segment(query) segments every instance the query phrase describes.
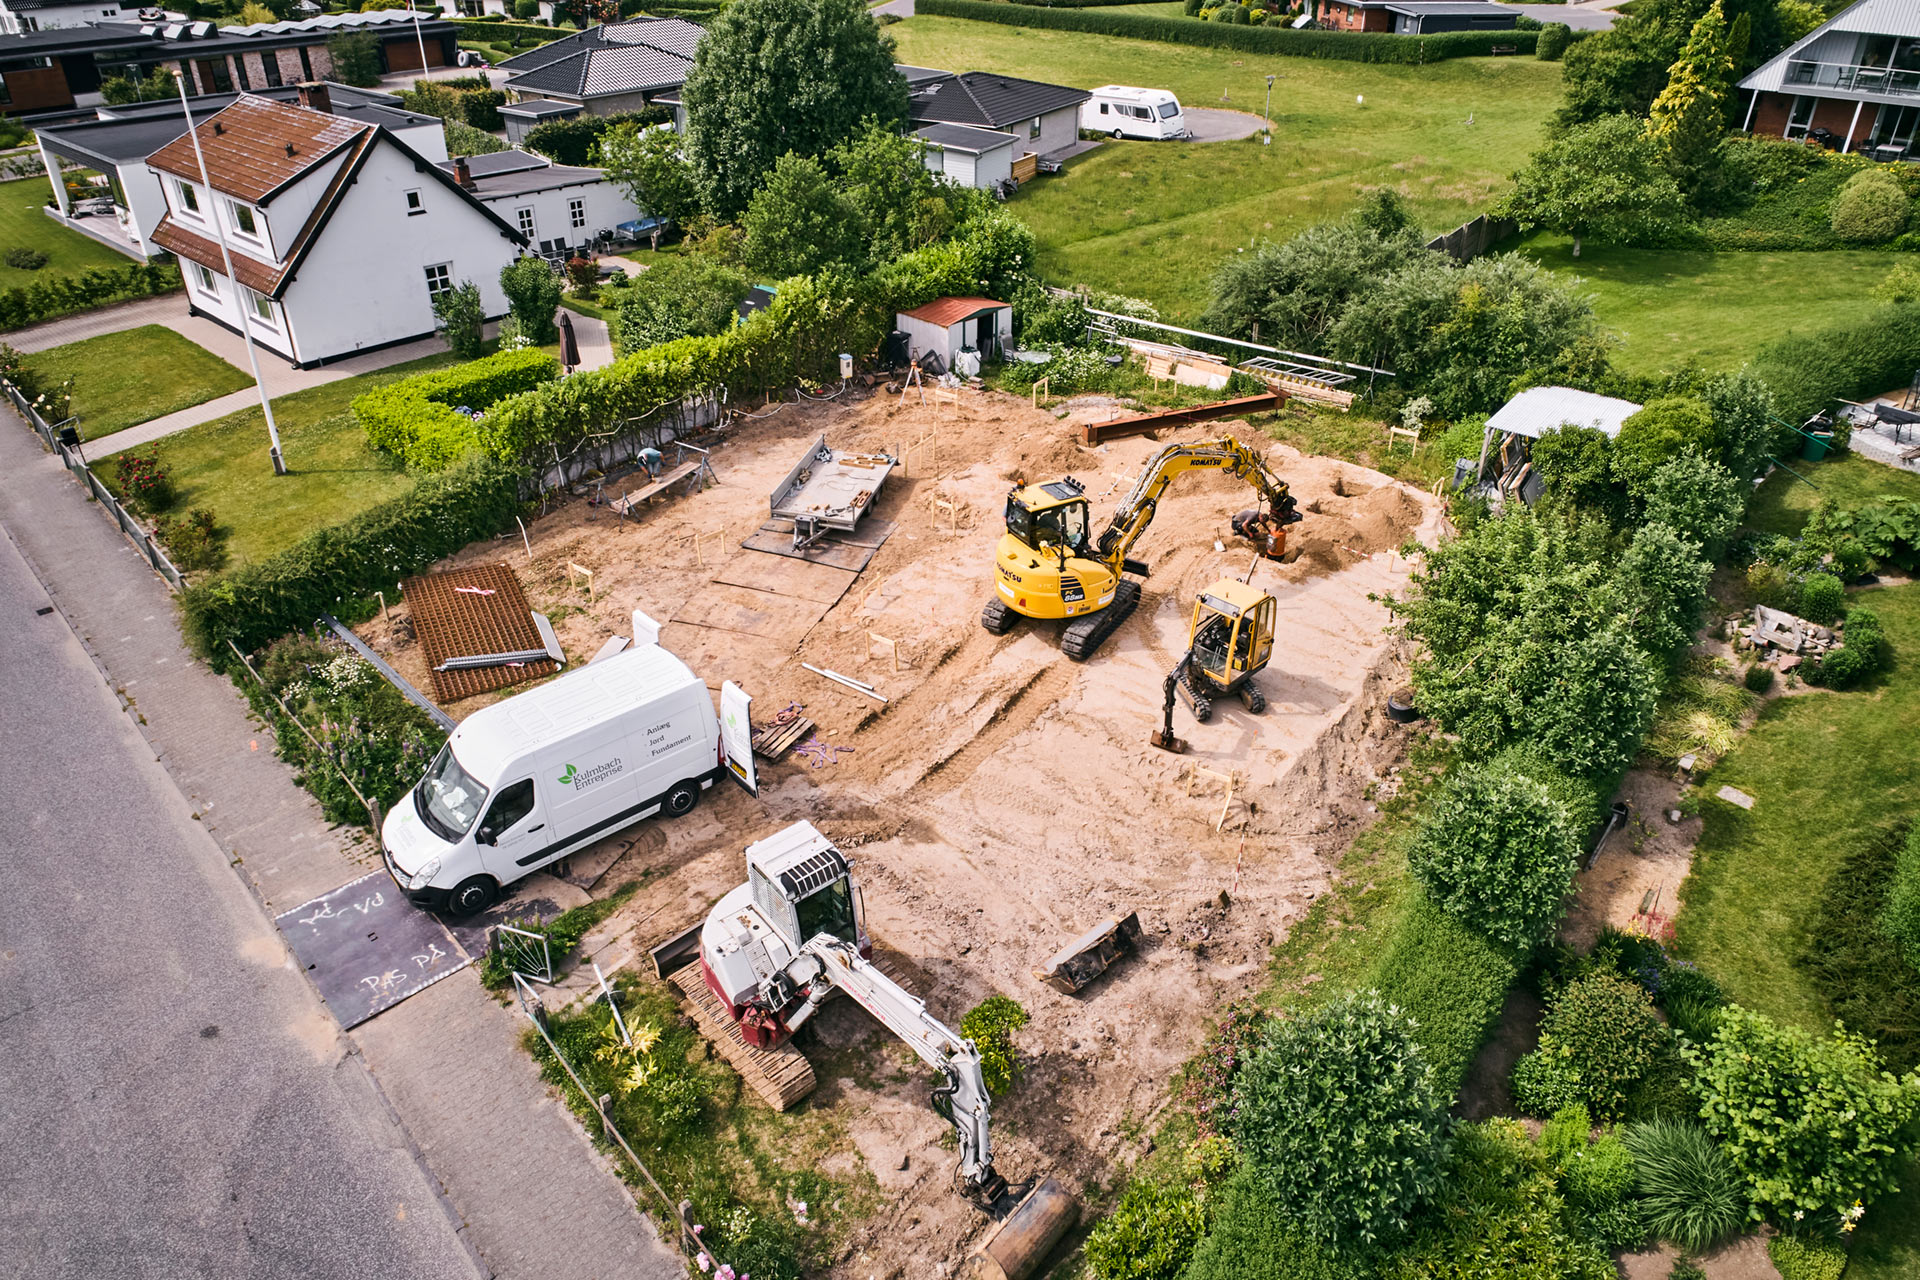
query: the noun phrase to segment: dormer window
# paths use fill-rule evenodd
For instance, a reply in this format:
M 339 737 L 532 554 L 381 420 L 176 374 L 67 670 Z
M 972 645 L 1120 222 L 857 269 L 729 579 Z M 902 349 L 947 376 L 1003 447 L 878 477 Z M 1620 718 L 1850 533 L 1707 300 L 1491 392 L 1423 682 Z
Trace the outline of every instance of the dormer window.
M 176 187 L 183 211 L 189 213 L 197 215 L 200 211 L 196 192 L 193 186 L 182 180 L 176 180 Z
M 234 222 L 239 233 L 257 239 L 259 235 L 255 211 L 249 206 L 236 202 L 230 202 Z

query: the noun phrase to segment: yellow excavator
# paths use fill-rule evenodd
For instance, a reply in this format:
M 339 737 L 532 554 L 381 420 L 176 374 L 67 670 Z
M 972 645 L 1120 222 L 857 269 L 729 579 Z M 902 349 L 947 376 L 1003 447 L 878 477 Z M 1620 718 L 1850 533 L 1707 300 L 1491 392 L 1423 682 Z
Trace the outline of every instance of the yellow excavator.
M 1257 715 L 1265 709 L 1266 699 L 1251 678 L 1268 664 L 1273 653 L 1276 604 L 1274 596 L 1241 580 L 1222 579 L 1200 592 L 1191 616 L 1188 649 L 1164 680 L 1164 726 L 1150 735 L 1150 745 L 1175 753 L 1184 752 L 1186 744 L 1175 736 L 1173 723 L 1176 692 L 1184 695 L 1198 723 L 1209 721 L 1215 701 L 1230 695 L 1238 696 L 1249 711 Z
M 981 625 L 993 635 L 1005 634 L 1020 617 L 1068 621 L 1061 634 L 1061 648 L 1073 661 L 1086 661 L 1125 620 L 1138 603 L 1140 587 L 1122 575 L 1148 576 L 1149 568 L 1127 554 L 1154 518 L 1159 500 L 1176 477 L 1194 469 L 1228 472 L 1257 489 L 1266 509 L 1234 520 L 1234 532 L 1251 540 L 1264 557 L 1284 559 L 1287 526 L 1301 519 L 1287 484 L 1275 476 L 1258 453 L 1229 436 L 1215 441 L 1168 445 L 1151 458 L 1103 531 L 1092 535 L 1084 486 L 1072 477 L 1018 487 L 1009 493 L 1005 509 L 1006 531 L 998 542 L 995 561 L 997 595 L 982 610 Z

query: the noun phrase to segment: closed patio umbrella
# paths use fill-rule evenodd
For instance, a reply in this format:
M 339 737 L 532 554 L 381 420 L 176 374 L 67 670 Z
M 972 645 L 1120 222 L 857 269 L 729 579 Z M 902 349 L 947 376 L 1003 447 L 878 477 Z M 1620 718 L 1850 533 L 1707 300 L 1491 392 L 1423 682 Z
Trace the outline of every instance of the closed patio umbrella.
M 580 362 L 579 351 L 575 334 L 569 314 L 563 310 L 559 320 L 560 338 L 560 358 L 565 369 L 570 373 Z

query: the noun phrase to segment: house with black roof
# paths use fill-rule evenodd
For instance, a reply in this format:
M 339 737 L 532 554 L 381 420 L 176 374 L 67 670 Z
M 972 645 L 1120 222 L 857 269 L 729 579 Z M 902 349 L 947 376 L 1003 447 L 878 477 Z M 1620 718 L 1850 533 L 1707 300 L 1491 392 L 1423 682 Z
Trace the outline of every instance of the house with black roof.
M 692 67 L 694 52 L 705 31 L 693 23 L 671 18 L 636 18 L 616 23 L 595 26 L 507 59 L 498 66 L 508 77 L 501 86 L 509 94 L 509 106 L 534 108 L 536 104 L 560 103 L 590 115 L 611 115 L 661 103 L 666 95 L 676 96 Z M 541 106 L 508 117 L 523 121 L 523 131 L 559 112 Z
M 1080 106 L 1091 96 L 1084 90 L 984 72 L 922 74 L 917 83 L 911 72 L 926 73 L 926 68 L 903 68 L 910 85 L 910 118 L 918 129 L 944 124 L 1013 135 L 1012 173 L 1023 181 L 1032 176 L 1035 161 L 1069 150 L 1078 140 Z

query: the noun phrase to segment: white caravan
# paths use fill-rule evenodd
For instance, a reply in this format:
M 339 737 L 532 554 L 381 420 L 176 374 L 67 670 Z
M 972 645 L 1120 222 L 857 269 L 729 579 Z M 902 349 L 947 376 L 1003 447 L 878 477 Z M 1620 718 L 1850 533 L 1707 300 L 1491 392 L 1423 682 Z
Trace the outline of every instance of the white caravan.
M 1180 104 L 1170 91 L 1114 85 L 1107 85 L 1093 90 L 1081 109 L 1080 128 L 1118 138 L 1124 137 L 1147 140 L 1180 139 L 1190 136 Z
M 702 792 L 725 774 L 757 795 L 748 714 L 751 698 L 730 681 L 722 685 L 718 719 L 707 686 L 683 661 L 657 644 L 658 624 L 636 611 L 634 646 L 472 714 L 455 730 L 418 785 L 388 814 L 381 831 L 386 868 L 413 904 L 463 917 L 491 904 L 500 889 L 582 847 L 652 815 L 683 816 L 694 809 Z

